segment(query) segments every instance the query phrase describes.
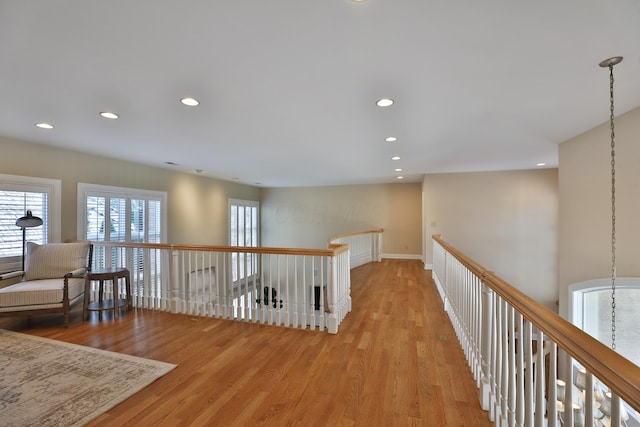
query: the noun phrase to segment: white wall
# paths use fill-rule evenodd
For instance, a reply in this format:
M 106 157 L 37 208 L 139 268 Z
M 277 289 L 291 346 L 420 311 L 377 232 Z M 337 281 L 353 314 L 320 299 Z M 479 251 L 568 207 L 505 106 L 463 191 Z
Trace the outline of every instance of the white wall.
M 168 242 L 182 244 L 228 245 L 228 198 L 259 200 L 260 196 L 259 188 L 199 176 L 158 167 L 154 167 L 27 142 L 0 137 L 0 173 L 56 179 L 62 180 L 62 213 L 61 236 L 63 241 L 76 239 L 77 191 L 77 184 L 81 182 L 85 183 L 168 192 Z
M 566 317 L 567 309 L 568 285 L 586 280 L 611 277 L 611 199 L 610 128 L 608 122 L 561 144 L 559 148 L 559 193 L 560 197 L 559 270 L 559 291 L 561 314 Z M 616 147 L 616 249 L 617 276 L 640 276 L 640 107 L 615 119 Z
M 557 244 L 558 222 L 558 171 L 553 168 L 520 171 L 440 174 L 426 175 L 423 184 L 425 239 L 425 263 L 432 264 L 431 236 L 438 233 L 446 241 L 480 264 L 542 304 L 557 311 Z
M 397 256 L 418 258 L 422 257 L 421 206 L 421 183 L 407 183 L 401 184 L 359 185 L 263 189 L 261 211 L 263 246 L 325 248 L 329 237 L 340 233 L 379 228 L 384 228 L 382 253 Z

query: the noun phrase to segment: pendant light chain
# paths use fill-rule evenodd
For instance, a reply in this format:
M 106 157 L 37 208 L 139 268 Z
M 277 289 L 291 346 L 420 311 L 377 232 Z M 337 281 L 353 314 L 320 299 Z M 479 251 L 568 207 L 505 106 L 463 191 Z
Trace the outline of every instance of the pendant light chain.
M 610 78 L 610 119 L 611 141 L 611 229 L 611 251 L 612 255 L 611 260 L 611 347 L 614 351 L 616 348 L 616 280 L 617 275 L 616 266 L 616 215 L 615 182 L 615 138 L 614 115 L 614 87 L 613 64 L 609 64 Z
M 613 67 L 622 61 L 623 57 L 618 56 L 609 58 L 599 63 L 600 67 L 608 67 L 610 76 L 610 114 L 611 148 L 611 347 L 615 352 L 616 346 L 616 279 L 617 275 L 616 260 L 616 201 L 615 192 L 616 188 L 615 183 L 615 138 L 614 115 L 614 82 Z

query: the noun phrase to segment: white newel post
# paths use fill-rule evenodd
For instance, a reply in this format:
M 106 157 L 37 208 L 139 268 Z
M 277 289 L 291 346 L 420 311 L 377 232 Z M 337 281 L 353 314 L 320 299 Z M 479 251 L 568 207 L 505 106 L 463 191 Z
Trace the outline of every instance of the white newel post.
M 480 394 L 480 401 L 483 410 L 488 411 L 491 409 L 492 396 L 491 395 L 491 367 L 488 365 L 491 359 L 492 347 L 492 314 L 493 310 L 492 308 L 493 292 L 490 287 L 482 284 L 482 322 L 481 345 L 482 369 L 482 374 Z
M 329 258 L 330 268 L 330 274 L 328 286 L 330 287 L 327 293 L 329 301 L 325 301 L 325 304 L 329 304 L 330 313 L 328 317 L 327 326 L 328 332 L 332 334 L 337 334 L 338 330 L 338 321 L 336 311 L 337 311 L 336 300 L 338 289 L 337 282 L 338 284 L 338 274 L 336 262 L 336 256 L 332 256 Z
M 172 283 L 171 290 L 172 288 L 171 309 L 170 307 L 171 312 L 175 314 L 178 313 L 178 308 L 180 304 L 179 291 L 178 287 L 179 281 L 179 255 L 178 251 L 174 250 L 172 252 L 172 273 Z
M 377 262 L 381 262 L 382 258 L 382 233 L 376 233 L 377 235 L 377 249 L 376 258 Z

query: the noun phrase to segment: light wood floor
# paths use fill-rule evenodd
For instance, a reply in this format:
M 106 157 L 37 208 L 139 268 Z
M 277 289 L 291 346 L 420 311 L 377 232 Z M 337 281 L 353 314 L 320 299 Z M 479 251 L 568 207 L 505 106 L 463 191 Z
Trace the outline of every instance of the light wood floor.
M 81 321 L 81 306 L 74 309 L 69 328 L 63 328 L 61 316 L 44 316 L 33 318 L 30 325 L 23 319 L 1 319 L 0 327 L 78 344 L 174 363 L 179 367 L 93 421 L 90 426 L 457 426 L 491 426 L 488 415 L 481 410 L 474 381 L 430 276 L 418 260 L 385 260 L 352 270 L 353 311 L 344 320 L 337 335 L 320 332 L 140 310 L 124 311 L 118 321 L 93 314 L 88 322 Z

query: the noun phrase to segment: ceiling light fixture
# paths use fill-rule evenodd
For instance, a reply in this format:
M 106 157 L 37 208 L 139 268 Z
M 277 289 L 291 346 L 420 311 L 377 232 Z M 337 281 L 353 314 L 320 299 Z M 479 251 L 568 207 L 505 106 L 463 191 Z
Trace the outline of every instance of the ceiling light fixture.
M 177 166 L 180 164 L 170 161 L 166 161 L 165 164 L 172 166 Z
M 537 164 L 538 167 L 546 166 L 546 163 L 542 162 L 538 163 Z
M 197 106 L 199 105 L 199 101 L 193 98 L 189 97 L 185 97 L 180 100 L 181 103 L 187 106 Z
M 400 160 L 400 157 L 399 156 L 395 156 L 390 159 L 394 160 Z
M 54 126 L 48 123 L 40 122 L 42 123 L 36 123 L 35 126 L 42 129 L 46 129 L 49 130 L 54 128 Z
M 397 176 L 397 179 L 404 179 L 404 177 L 402 176 Z
M 118 114 L 111 112 L 99 112 L 100 116 L 107 119 L 117 119 L 119 118 Z
M 376 100 L 376 105 L 380 107 L 388 107 L 394 104 L 394 100 L 390 98 L 382 98 L 377 101 Z
M 398 172 L 400 172 L 404 169 L 400 168 L 397 168 L 393 171 Z
M 387 137 L 385 139 L 386 142 L 395 142 L 397 141 L 397 137 L 391 136 Z

